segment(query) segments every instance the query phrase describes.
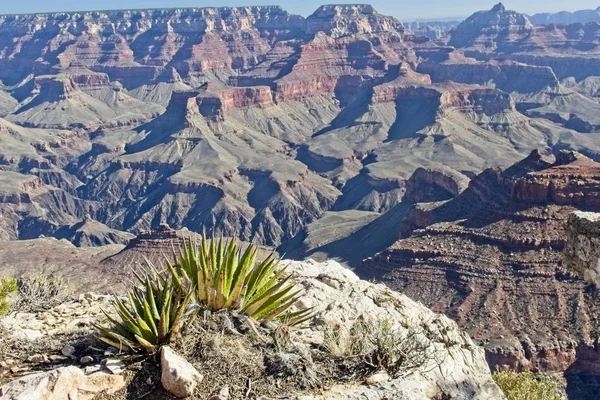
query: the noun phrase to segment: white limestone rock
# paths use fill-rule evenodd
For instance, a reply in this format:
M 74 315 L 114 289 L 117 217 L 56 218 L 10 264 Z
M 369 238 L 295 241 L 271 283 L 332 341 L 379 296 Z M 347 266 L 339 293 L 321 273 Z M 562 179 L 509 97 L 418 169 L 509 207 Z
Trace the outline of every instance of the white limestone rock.
M 183 398 L 192 396 L 198 383 L 202 381 L 203 377 L 194 366 L 167 346 L 163 346 L 160 351 L 161 369 L 161 382 L 164 388 L 170 393 L 179 398 Z
M 331 260 L 321 263 L 310 260 L 305 262 L 291 261 L 284 262 L 297 285 L 305 290 L 301 300 L 303 306 L 314 307 L 316 314 L 312 328 L 299 331 L 300 337 L 307 342 L 322 343 L 324 326 L 329 322 L 341 324 L 349 328 L 358 318 L 387 318 L 399 329 L 405 329 L 402 325 L 407 323 L 420 328 L 427 333 L 427 339 L 440 355 L 441 363 L 435 366 L 433 360 L 407 376 L 385 382 L 375 383 L 371 386 L 336 386 L 323 396 L 328 399 L 429 399 L 443 392 L 456 400 L 486 400 L 505 399 L 504 395 L 493 381 L 483 348 L 476 345 L 466 332 L 462 331 L 452 320 L 431 310 L 382 284 L 374 284 L 361 280 L 350 270 Z

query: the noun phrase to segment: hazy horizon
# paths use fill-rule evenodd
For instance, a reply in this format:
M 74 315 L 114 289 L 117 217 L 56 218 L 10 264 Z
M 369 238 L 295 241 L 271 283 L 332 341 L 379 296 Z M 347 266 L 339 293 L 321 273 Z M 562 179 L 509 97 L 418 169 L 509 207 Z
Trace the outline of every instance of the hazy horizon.
M 347 1 L 320 1 L 308 0 L 301 2 L 262 0 L 249 1 L 243 0 L 224 1 L 180 0 L 176 1 L 162 0 L 88 0 L 83 6 L 80 1 L 66 0 L 54 0 L 50 5 L 48 1 L 30 0 L 3 5 L 0 14 L 43 13 L 47 12 L 104 10 L 158 8 L 216 7 L 231 6 L 267 5 L 280 5 L 289 12 L 306 16 L 315 11 L 322 4 L 354 4 Z M 463 18 L 479 10 L 491 9 L 497 1 L 482 2 L 478 0 L 468 0 L 462 1 L 458 4 L 452 4 L 443 0 L 431 0 L 419 2 L 410 1 L 400 1 L 391 3 L 384 0 L 376 0 L 364 3 L 373 5 L 380 13 L 393 16 L 403 21 Z M 510 0 L 503 2 L 507 8 L 513 10 L 531 15 L 542 12 L 575 11 L 585 9 L 596 9 L 600 4 L 589 0 L 574 0 L 565 4 L 564 0 L 530 0 L 526 2 Z

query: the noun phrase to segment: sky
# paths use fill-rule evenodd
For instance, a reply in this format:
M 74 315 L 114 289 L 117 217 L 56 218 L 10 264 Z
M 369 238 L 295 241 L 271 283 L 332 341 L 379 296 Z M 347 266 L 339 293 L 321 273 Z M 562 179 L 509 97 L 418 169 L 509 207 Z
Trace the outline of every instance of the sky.
M 343 4 L 352 3 L 354 0 L 335 1 L 325 0 L 193 0 L 47 0 L 0 0 L 0 14 L 45 12 L 58 11 L 72 11 L 149 8 L 178 7 L 235 6 L 252 5 L 280 5 L 290 12 L 307 16 L 321 5 L 339 3 Z M 483 9 L 491 9 L 496 1 L 464 0 L 381 0 L 366 1 L 362 1 L 374 6 L 380 13 L 393 16 L 403 21 L 457 17 L 464 17 Z M 528 14 L 533 14 L 539 12 L 573 11 L 583 9 L 594 9 L 600 6 L 600 0 L 507 0 L 503 2 L 507 8 Z

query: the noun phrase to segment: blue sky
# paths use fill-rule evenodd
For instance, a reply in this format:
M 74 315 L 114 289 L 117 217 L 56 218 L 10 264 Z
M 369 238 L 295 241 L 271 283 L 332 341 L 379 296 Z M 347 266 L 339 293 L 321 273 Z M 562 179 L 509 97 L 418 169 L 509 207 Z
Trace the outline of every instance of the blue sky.
M 228 6 L 263 4 L 261 5 L 275 4 L 280 5 L 291 12 L 304 15 L 311 14 L 320 4 L 347 3 L 352 3 L 352 0 L 338 1 L 325 0 L 321 1 L 309 0 L 296 0 L 292 1 L 278 0 L 170 0 L 54 0 L 1 0 L 0 13 L 4 14 L 15 13 L 25 13 L 55 11 L 71 11 L 140 8 L 180 7 Z M 482 9 L 490 9 L 496 1 L 465 0 L 374 0 L 369 2 L 381 13 L 394 16 L 403 21 L 415 19 L 428 19 L 461 16 L 465 16 Z M 563 10 L 572 11 L 582 9 L 594 9 L 600 6 L 600 1 L 584 0 L 508 0 L 503 3 L 510 9 L 529 14 L 540 12 L 554 12 Z

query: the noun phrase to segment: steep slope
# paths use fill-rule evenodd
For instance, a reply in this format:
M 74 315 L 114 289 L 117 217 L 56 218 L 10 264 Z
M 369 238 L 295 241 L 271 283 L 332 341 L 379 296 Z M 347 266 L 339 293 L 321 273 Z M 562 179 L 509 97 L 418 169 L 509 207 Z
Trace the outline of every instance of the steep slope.
M 465 54 L 481 60 L 487 60 L 497 58 L 509 58 L 514 61 L 539 66 L 551 67 L 556 75 L 561 79 L 573 76 L 579 80 L 596 75 L 600 64 L 600 26 L 597 22 L 579 23 L 568 25 L 533 25 L 524 14 L 508 10 L 500 3 L 491 10 L 478 12 L 464 21 L 449 34 L 449 45 L 466 50 Z

